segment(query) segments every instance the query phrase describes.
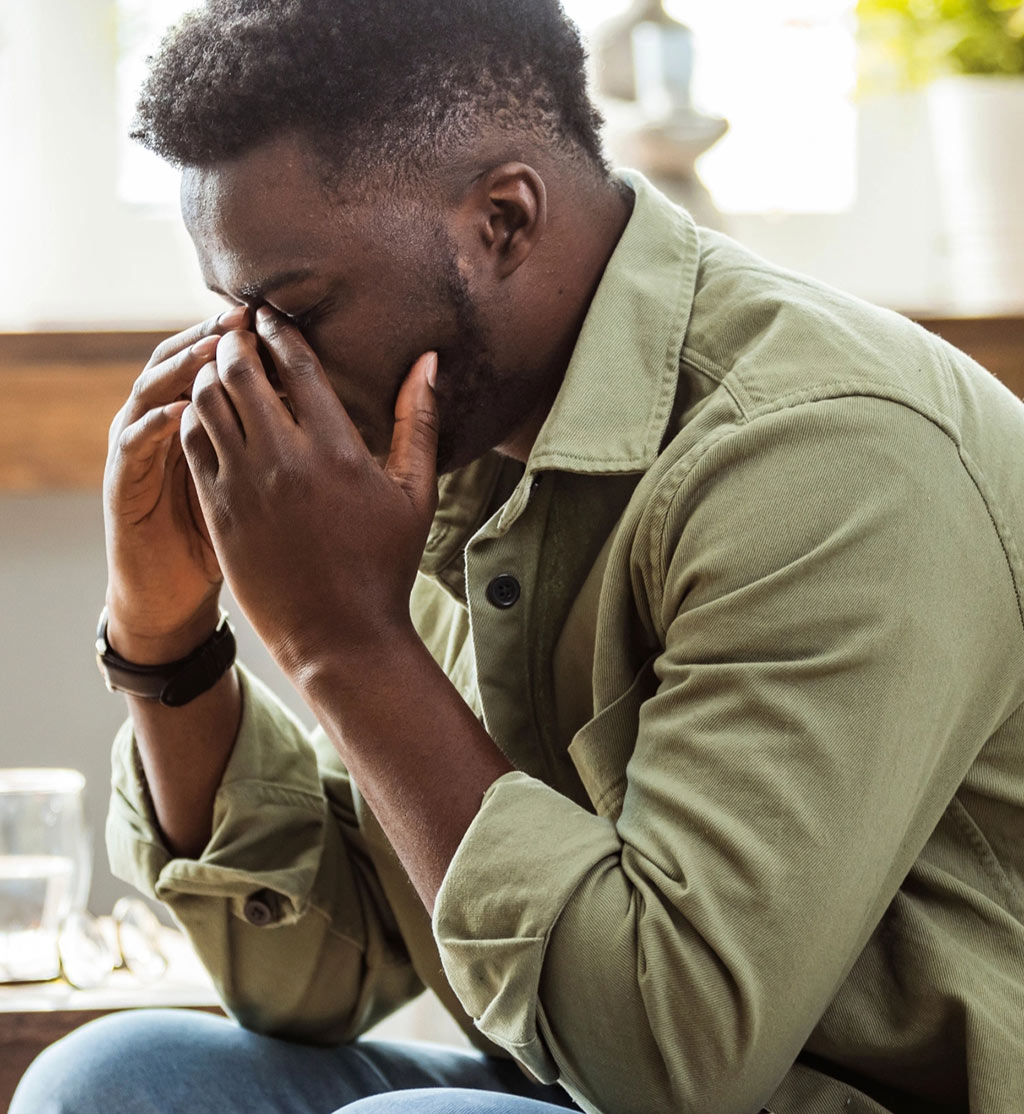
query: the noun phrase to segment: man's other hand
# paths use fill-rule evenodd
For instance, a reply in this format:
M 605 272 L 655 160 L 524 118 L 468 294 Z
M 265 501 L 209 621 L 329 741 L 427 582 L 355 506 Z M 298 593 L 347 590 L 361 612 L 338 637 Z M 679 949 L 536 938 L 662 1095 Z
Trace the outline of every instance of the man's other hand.
M 143 665 L 179 659 L 205 640 L 217 622 L 219 592 L 223 577 L 207 530 L 179 438 L 179 427 L 198 371 L 214 356 L 225 333 L 246 325 L 248 313 L 242 305 L 164 341 L 155 351 L 110 427 L 104 483 L 104 512 L 108 567 L 109 642 L 120 654 Z
M 281 315 L 264 306 L 257 314 L 256 329 L 272 359 L 288 406 L 268 379 L 257 348 L 257 333 L 228 333 L 195 378 L 191 402 L 181 420 L 181 439 L 215 553 L 235 596 L 269 651 L 299 687 L 315 675 L 338 671 L 410 631 L 409 598 L 437 502 L 437 414 L 433 389 L 438 357 L 431 351 L 416 361 L 398 393 L 391 453 L 384 465 L 374 459 L 331 386 L 320 363 L 300 332 Z

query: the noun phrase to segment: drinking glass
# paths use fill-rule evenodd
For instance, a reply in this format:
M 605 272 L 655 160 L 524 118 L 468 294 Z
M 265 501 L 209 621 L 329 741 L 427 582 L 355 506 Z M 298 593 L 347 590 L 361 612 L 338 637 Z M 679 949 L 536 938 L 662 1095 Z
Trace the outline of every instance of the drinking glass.
M 82 797 L 86 779 L 80 772 L 68 769 L 0 769 L 0 982 L 49 980 L 58 977 L 61 968 L 58 943 L 61 927 L 71 913 L 85 909 L 91 877 L 91 844 L 85 825 Z

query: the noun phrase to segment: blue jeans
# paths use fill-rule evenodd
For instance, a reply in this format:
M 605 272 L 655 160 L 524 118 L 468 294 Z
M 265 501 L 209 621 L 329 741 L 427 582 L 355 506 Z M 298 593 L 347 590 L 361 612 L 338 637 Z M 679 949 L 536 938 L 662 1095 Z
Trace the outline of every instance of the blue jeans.
M 254 1034 L 223 1018 L 190 1010 L 140 1010 L 109 1015 L 76 1030 L 43 1052 L 26 1072 L 11 1103 L 10 1114 L 224 1114 L 393 1114 L 558 1114 L 577 1109 L 560 1087 L 531 1084 L 514 1064 L 474 1053 L 429 1045 L 364 1041 L 332 1048 L 312 1047 Z

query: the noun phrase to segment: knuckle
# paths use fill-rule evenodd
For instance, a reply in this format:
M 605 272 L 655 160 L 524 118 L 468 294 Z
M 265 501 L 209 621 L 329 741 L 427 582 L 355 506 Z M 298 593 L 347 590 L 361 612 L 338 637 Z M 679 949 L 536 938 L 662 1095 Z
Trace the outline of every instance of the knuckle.
M 129 399 L 129 403 L 139 403 L 143 401 L 149 381 L 148 375 L 145 372 L 136 378 L 131 387 Z
M 193 403 L 201 406 L 209 403 L 220 388 L 217 369 L 215 365 L 205 365 L 197 375 L 194 382 L 191 395 Z
M 205 381 L 202 385 L 197 383 L 192 395 L 192 400 L 193 406 L 203 413 L 209 413 L 216 402 L 218 397 L 217 391 L 213 384 Z
M 283 452 L 267 469 L 263 483 L 265 490 L 276 495 L 302 491 L 308 484 L 307 470 L 303 462 L 293 454 Z
M 118 454 L 123 456 L 131 454 L 135 441 L 135 426 L 128 426 L 116 434 L 116 449 Z
M 187 344 L 187 339 L 180 334 L 162 342 L 155 348 L 151 357 L 146 366 L 147 370 L 164 362 L 177 352 L 183 344 Z
M 205 431 L 199 422 L 194 421 L 183 426 L 180 435 L 182 444 L 186 450 L 194 454 L 206 439 Z
M 251 364 L 241 355 L 229 357 L 223 364 L 218 364 L 218 378 L 227 385 L 242 385 L 251 380 L 253 372 Z
M 431 439 L 437 435 L 439 428 L 438 416 L 434 411 L 422 410 L 415 413 L 413 417 L 413 429 L 416 436 L 426 439 Z

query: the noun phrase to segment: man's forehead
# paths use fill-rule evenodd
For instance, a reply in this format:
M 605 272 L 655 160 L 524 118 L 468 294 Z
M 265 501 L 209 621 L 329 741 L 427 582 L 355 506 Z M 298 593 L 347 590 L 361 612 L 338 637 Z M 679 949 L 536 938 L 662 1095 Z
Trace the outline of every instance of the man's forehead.
M 228 240 L 273 237 L 278 229 L 284 239 L 291 240 L 318 233 L 338 219 L 338 209 L 314 179 L 297 169 L 281 168 L 277 170 L 254 157 L 198 168 L 185 168 L 181 185 L 181 206 L 183 219 L 192 235 L 221 236 Z
M 207 286 L 230 296 L 259 301 L 274 290 L 304 281 L 358 249 L 351 225 L 343 229 L 340 214 L 305 161 L 293 156 L 294 152 L 258 148 L 239 158 L 207 167 L 186 168 L 182 176 L 181 201 L 183 219 L 193 241 Z

